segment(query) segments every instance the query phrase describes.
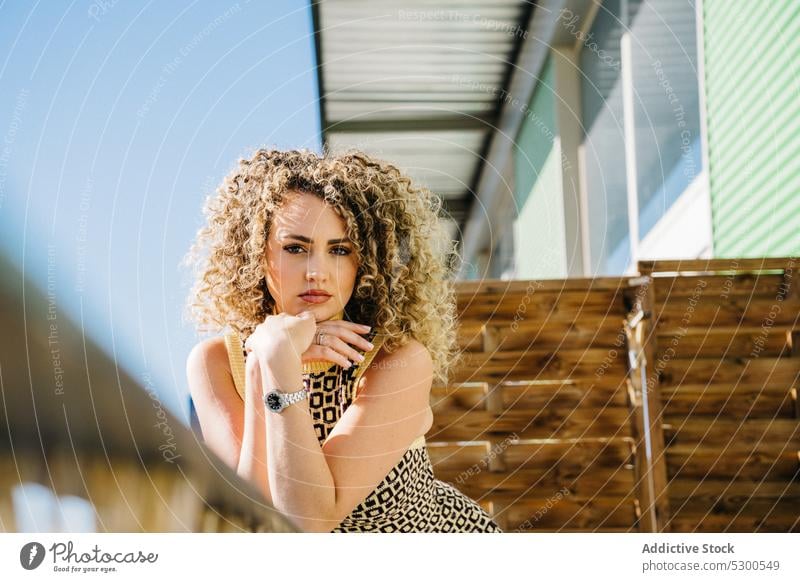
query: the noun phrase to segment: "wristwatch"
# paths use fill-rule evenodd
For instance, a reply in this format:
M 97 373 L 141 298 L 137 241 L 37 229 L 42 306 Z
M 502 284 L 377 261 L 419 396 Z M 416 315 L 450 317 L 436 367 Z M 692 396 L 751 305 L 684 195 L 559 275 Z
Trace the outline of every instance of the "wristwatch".
M 280 413 L 287 407 L 292 404 L 299 402 L 304 399 L 307 398 L 308 394 L 305 388 L 298 391 L 290 393 L 284 393 L 273 389 L 264 396 L 264 402 L 268 410 L 276 413 Z

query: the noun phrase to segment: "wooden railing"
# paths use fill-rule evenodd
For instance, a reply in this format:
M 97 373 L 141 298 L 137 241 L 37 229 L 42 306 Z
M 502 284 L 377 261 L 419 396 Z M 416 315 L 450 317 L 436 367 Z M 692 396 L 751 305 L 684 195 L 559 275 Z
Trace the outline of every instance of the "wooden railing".
M 95 530 L 112 532 L 227 531 L 295 531 L 289 521 L 265 502 L 259 493 L 200 443 L 190 429 L 165 409 L 147 378 L 135 379 L 124 372 L 60 310 L 58 287 L 54 285 L 46 295 L 25 281 L 13 267 L 0 257 L 0 363 L 0 531 L 19 531 L 21 514 L 36 499 L 26 499 L 26 484 L 41 484 L 58 497 L 72 495 L 88 500 L 94 512 Z M 46 519 L 44 523 L 59 523 L 59 519 Z

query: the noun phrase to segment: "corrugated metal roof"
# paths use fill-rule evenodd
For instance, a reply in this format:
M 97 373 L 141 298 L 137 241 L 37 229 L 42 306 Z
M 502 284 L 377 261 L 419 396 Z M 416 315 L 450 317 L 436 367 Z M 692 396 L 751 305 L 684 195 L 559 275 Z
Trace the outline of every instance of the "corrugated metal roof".
M 447 211 L 454 220 L 452 231 L 455 237 L 469 209 L 491 135 L 502 104 L 521 43 L 525 40 L 534 3 L 517 0 L 476 1 L 464 0 L 406 0 L 402 2 L 355 0 L 325 0 L 313 3 L 323 141 L 332 152 L 355 147 L 395 164 L 410 176 L 442 197 Z

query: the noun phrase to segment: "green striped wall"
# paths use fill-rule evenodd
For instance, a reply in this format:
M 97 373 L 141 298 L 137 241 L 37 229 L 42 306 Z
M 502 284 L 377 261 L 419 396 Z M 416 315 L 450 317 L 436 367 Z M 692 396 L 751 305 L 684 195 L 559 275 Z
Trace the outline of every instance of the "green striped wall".
M 786 256 L 800 254 L 800 0 L 751 0 L 744 2 L 725 0 L 702 0 L 703 10 L 706 103 L 713 229 L 714 255 L 720 257 Z
M 552 278 L 563 278 L 567 276 L 567 269 L 560 145 L 557 138 L 554 96 L 554 79 L 552 62 L 548 60 L 525 114 L 525 118 L 518 134 L 514 154 L 515 180 L 515 199 L 517 207 L 517 218 L 514 225 L 515 243 L 515 279 Z

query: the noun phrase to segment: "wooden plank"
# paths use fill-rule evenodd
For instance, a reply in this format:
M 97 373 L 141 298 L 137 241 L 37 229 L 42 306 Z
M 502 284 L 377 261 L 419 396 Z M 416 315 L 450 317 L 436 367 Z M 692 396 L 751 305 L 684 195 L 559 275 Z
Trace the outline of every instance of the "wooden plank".
M 520 500 L 509 499 L 507 508 L 504 510 L 508 531 L 523 530 L 535 531 L 541 528 L 579 528 L 585 531 L 592 531 L 596 528 L 617 527 L 632 527 L 636 519 L 632 495 L 622 500 L 615 498 L 609 499 L 600 497 L 592 500 L 578 500 L 568 495 L 560 497 L 555 493 L 549 498 L 535 498 Z
M 704 298 L 699 299 L 694 306 L 690 306 L 691 298 L 684 298 L 679 301 L 672 301 L 655 307 L 655 313 L 661 327 L 668 328 L 693 327 L 759 327 L 763 326 L 796 327 L 800 321 L 800 300 L 790 299 L 780 301 L 775 298 L 767 299 L 731 298 L 708 300 Z
M 447 471 L 451 475 L 455 475 L 455 481 L 461 472 L 465 476 L 473 471 L 488 470 L 488 456 L 490 447 L 488 442 L 480 442 L 476 443 L 427 443 L 427 450 L 436 474 L 440 471 Z
M 673 531 L 720 532 L 746 532 L 750 533 L 767 532 L 783 532 L 800 531 L 795 525 L 798 515 L 798 504 L 793 500 L 780 500 L 752 499 L 733 502 L 726 500 L 710 505 L 703 500 L 692 499 L 677 508 L 672 520 Z
M 579 477 L 570 477 L 559 474 L 557 470 L 521 469 L 514 473 L 495 473 L 488 471 L 473 473 L 454 472 L 443 468 L 435 470 L 436 478 L 451 484 L 473 499 L 485 498 L 494 499 L 496 495 L 507 495 L 524 498 L 534 495 L 543 491 L 548 492 L 564 490 L 578 498 L 589 499 L 599 496 L 620 498 L 629 495 L 635 489 L 633 470 L 620 467 L 613 468 L 589 469 Z
M 783 450 L 770 446 L 752 446 L 751 451 L 732 451 L 719 448 L 688 446 L 672 446 L 667 449 L 666 454 L 668 473 L 671 479 L 722 479 L 785 480 L 800 480 L 800 461 L 796 450 Z
M 510 441 L 505 448 L 506 472 L 512 473 L 520 469 L 537 469 L 548 470 L 556 467 L 560 475 L 578 475 L 590 466 L 612 468 L 623 466 L 629 467 L 632 462 L 632 452 L 630 439 L 601 440 L 573 439 L 564 441 L 531 443 L 524 441 L 518 443 Z M 487 469 L 488 465 L 486 458 L 491 452 L 488 443 L 429 443 L 427 449 L 434 467 L 445 466 L 451 470 L 464 471 L 472 467 Z
M 519 321 L 512 327 L 512 322 L 497 324 L 490 322 L 485 325 L 496 338 L 496 347 L 505 350 L 547 349 L 554 346 L 558 349 L 570 349 L 574 350 L 592 348 L 612 349 L 624 349 L 625 343 L 621 317 L 604 318 L 599 325 L 592 325 L 577 316 L 569 321 L 552 321 L 545 323 L 523 319 Z
M 509 322 L 532 321 L 545 323 L 552 322 L 569 322 L 579 318 L 591 318 L 595 321 L 618 320 L 624 316 L 624 303 L 620 292 L 618 299 L 593 297 L 591 303 L 582 298 L 573 298 L 554 295 L 533 295 L 529 299 L 522 297 L 502 297 L 480 296 L 473 298 L 469 304 L 459 305 L 457 315 L 460 320 L 481 320 L 495 324 Z
M 742 383 L 752 385 L 760 383 L 765 384 L 794 385 L 800 377 L 800 358 L 764 358 L 754 359 L 729 359 L 711 360 L 701 359 L 695 360 L 676 358 L 665 362 L 660 375 L 661 385 L 702 384 L 731 384 Z
M 783 276 L 779 274 L 756 274 L 746 273 L 742 274 L 733 273 L 726 275 L 699 275 L 655 276 L 654 281 L 655 298 L 657 306 L 667 300 L 682 300 L 700 290 L 704 297 L 723 298 L 731 296 L 766 299 L 776 297 L 784 280 Z
M 671 446 L 687 446 L 720 447 L 727 446 L 729 450 L 750 450 L 753 444 L 766 446 L 773 445 L 779 450 L 785 449 L 796 450 L 800 449 L 800 423 L 794 419 L 757 419 L 741 421 L 718 418 L 688 417 L 680 417 L 666 416 L 664 427 L 665 440 Z
M 502 449 L 505 459 L 504 471 L 492 471 L 490 458 L 498 449 L 491 449 L 488 443 L 472 444 L 429 445 L 428 450 L 437 478 L 450 483 L 475 499 L 490 494 L 527 494 L 535 491 L 564 489 L 574 496 L 589 498 L 599 495 L 607 496 L 626 496 L 633 489 L 632 456 L 629 442 L 621 440 L 604 442 L 579 440 L 580 441 L 536 444 L 511 444 Z
M 620 438 L 630 436 L 628 410 L 621 408 L 609 408 L 599 415 L 594 411 L 581 409 L 573 411 L 550 409 L 538 411 L 506 411 L 499 415 L 483 411 L 466 412 L 434 409 L 434 419 L 432 427 L 425 437 L 431 441 L 478 441 L 496 437 L 502 438 L 511 435 L 526 439 L 552 439 L 602 437 L 607 438 Z
M 779 258 L 732 258 L 665 260 L 646 260 L 638 262 L 639 272 L 643 274 L 668 273 L 678 272 L 685 273 L 710 272 L 714 273 L 731 271 L 736 272 L 774 270 L 782 270 L 800 261 L 797 257 L 783 257 Z
M 602 409 L 608 407 L 626 407 L 627 397 L 624 387 L 620 385 L 597 384 L 580 381 L 562 381 L 548 382 L 544 381 L 518 384 L 502 383 L 502 397 L 500 401 L 500 409 L 512 410 L 517 409 L 535 412 L 545 407 L 554 406 L 570 410 L 582 407 L 596 409 Z M 431 406 L 435 409 L 445 409 L 466 411 L 477 410 L 488 410 L 489 399 L 488 384 L 483 383 L 456 385 L 434 385 L 431 390 Z
M 589 292 L 627 288 L 629 277 L 599 277 L 597 278 L 577 278 L 544 280 L 511 280 L 489 279 L 462 281 L 456 282 L 455 287 L 458 297 L 482 294 L 497 294 L 535 292 L 556 292 L 579 291 Z
M 624 345 L 624 335 L 622 331 L 622 318 L 617 316 L 600 318 L 593 317 L 581 318 L 580 314 L 575 314 L 573 318 L 566 320 L 560 317 L 546 322 L 539 320 L 521 319 L 514 322 L 511 318 L 482 319 L 471 321 L 462 321 L 457 331 L 457 344 L 462 351 L 477 352 L 491 352 L 498 349 L 507 350 L 516 350 L 556 346 L 560 349 L 611 348 L 621 349 Z
M 558 289 L 546 290 L 531 288 L 474 294 L 459 294 L 457 303 L 459 312 L 469 313 L 472 308 L 477 305 L 486 305 L 503 306 L 516 308 L 522 306 L 529 308 L 547 306 L 559 309 L 569 306 L 576 307 L 579 311 L 585 308 L 590 309 L 603 308 L 599 313 L 604 313 L 610 310 L 617 311 L 624 309 L 624 305 L 618 304 L 629 287 L 625 286 L 608 290 L 568 290 Z M 469 316 L 463 319 L 470 320 Z
M 631 440 L 627 439 L 595 440 L 578 439 L 570 441 L 510 444 L 505 451 L 507 471 L 511 472 L 523 468 L 555 468 L 560 474 L 578 476 L 584 471 L 596 467 L 616 468 L 620 467 L 631 468 L 633 461 L 633 452 Z
M 662 389 L 663 403 L 666 413 L 671 416 L 709 415 L 724 418 L 739 418 L 743 420 L 754 418 L 792 418 L 794 414 L 794 402 L 791 395 L 791 387 L 769 384 L 738 384 L 686 384 L 679 386 L 670 386 Z
M 452 385 L 444 386 L 436 384 L 432 386 L 430 401 L 432 409 L 443 409 L 467 411 L 474 410 L 486 410 L 488 387 L 486 383 L 477 383 L 473 384 Z
M 680 502 L 689 499 L 696 499 L 710 505 L 723 497 L 733 501 L 745 501 L 749 499 L 794 499 L 800 509 L 800 481 L 759 481 L 719 479 L 706 479 L 702 481 L 686 479 L 673 479 L 669 484 L 670 499 L 674 499 Z
M 800 520 L 796 520 L 792 524 L 792 516 L 779 516 L 771 515 L 768 521 L 764 521 L 761 517 L 744 517 L 740 516 L 732 519 L 727 516 L 709 516 L 681 514 L 669 521 L 673 532 L 688 533 L 793 533 L 800 532 Z
M 690 328 L 686 331 L 673 328 L 661 328 L 658 333 L 659 349 L 656 355 L 657 359 L 688 358 L 721 358 L 784 357 L 789 356 L 791 350 L 787 334 L 790 328 L 775 326 L 766 328 L 742 327 L 723 327 L 716 328 Z
M 517 409 L 539 410 L 548 407 L 554 407 L 566 410 L 574 410 L 582 407 L 600 411 L 610 407 L 626 407 L 627 403 L 625 389 L 616 389 L 605 386 L 596 386 L 583 382 L 567 383 L 557 382 L 555 383 L 528 383 L 521 385 L 504 385 L 502 405 L 504 409 L 512 410 Z
M 508 381 L 549 380 L 560 379 L 595 379 L 602 372 L 602 376 L 622 378 L 625 374 L 625 356 L 620 352 L 614 357 L 606 350 L 599 349 L 577 350 L 546 350 L 532 349 L 521 351 L 504 351 L 487 354 L 483 353 L 465 353 L 463 363 L 453 371 L 452 381 L 456 383 L 469 382 L 488 382 L 492 384 Z

